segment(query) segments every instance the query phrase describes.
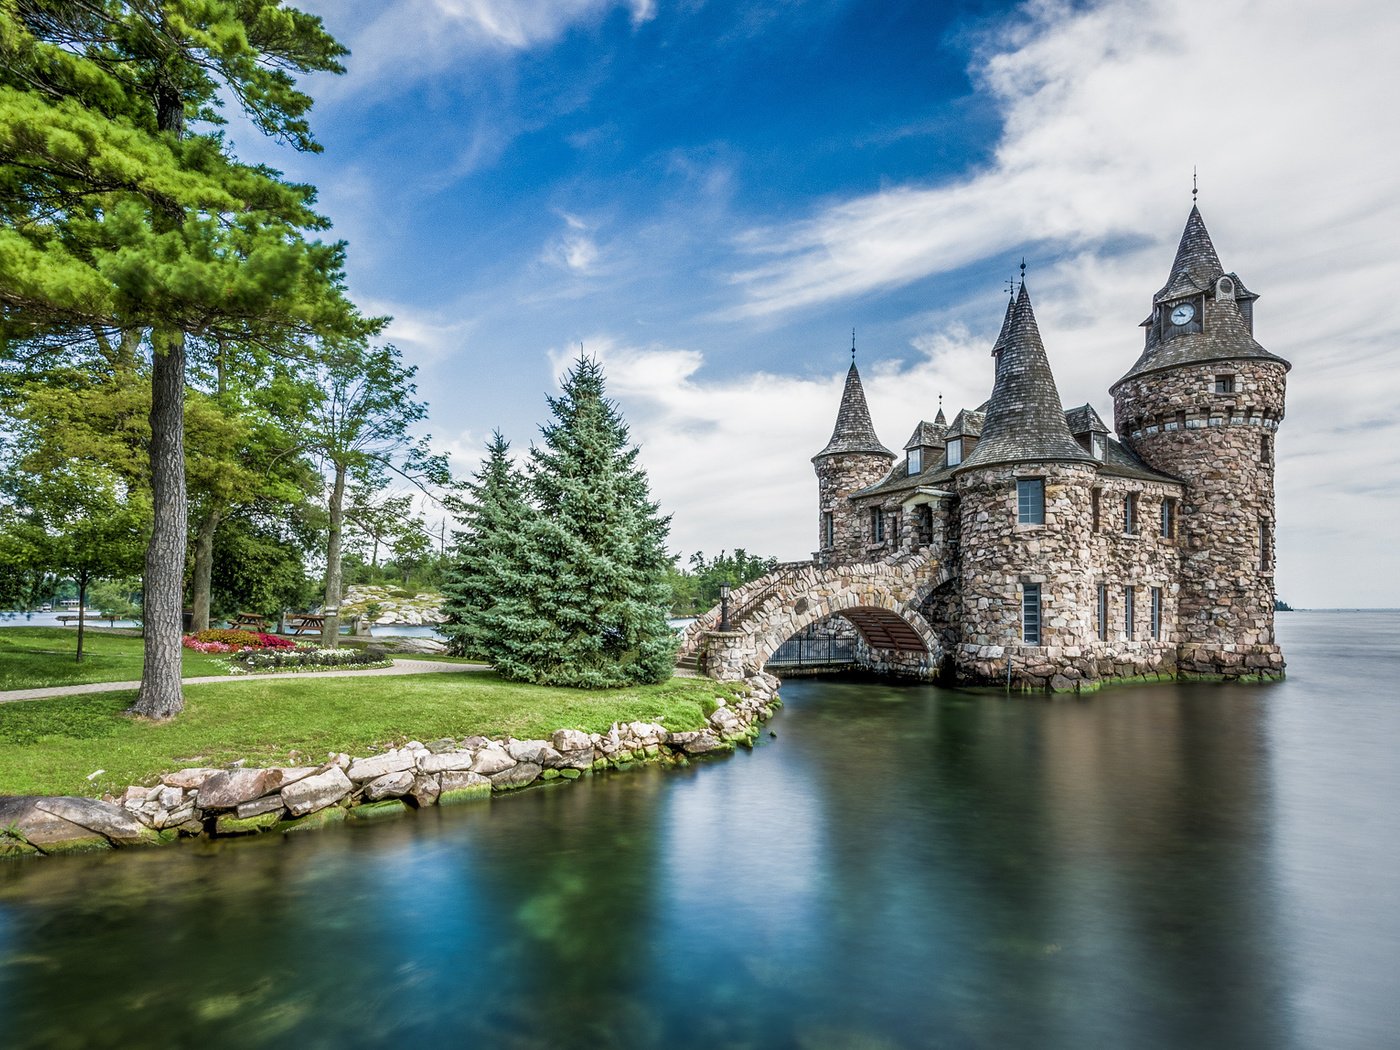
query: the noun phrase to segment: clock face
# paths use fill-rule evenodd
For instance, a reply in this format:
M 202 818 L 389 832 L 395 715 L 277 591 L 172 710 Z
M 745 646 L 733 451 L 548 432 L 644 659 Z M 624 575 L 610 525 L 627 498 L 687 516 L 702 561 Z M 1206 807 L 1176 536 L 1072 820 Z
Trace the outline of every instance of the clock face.
M 1195 315 L 1195 306 L 1189 303 L 1182 303 L 1175 307 L 1170 315 L 1170 320 L 1175 325 L 1184 325 L 1191 321 Z

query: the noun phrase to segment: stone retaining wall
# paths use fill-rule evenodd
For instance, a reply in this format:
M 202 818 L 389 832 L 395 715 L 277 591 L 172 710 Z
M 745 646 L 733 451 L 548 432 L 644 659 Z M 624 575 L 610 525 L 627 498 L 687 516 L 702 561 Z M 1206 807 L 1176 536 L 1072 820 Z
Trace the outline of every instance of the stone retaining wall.
M 736 701 L 718 697 L 704 729 L 675 733 L 654 722 L 616 723 L 604 734 L 558 729 L 546 740 L 489 739 L 483 736 L 410 743 L 364 758 L 335 753 L 319 766 L 259 768 L 190 768 L 163 775 L 155 786 L 130 786 L 118 796 L 98 800 L 78 797 L 0 797 L 0 856 L 33 856 L 167 842 L 183 837 L 222 837 L 274 831 L 292 832 L 340 821 L 375 819 L 418 808 L 488 798 L 493 794 L 553 780 L 574 780 L 591 773 L 646 762 L 683 763 L 693 756 L 732 751 L 735 745 L 751 746 L 761 726 L 780 704 L 777 678 L 760 672 L 745 679 L 746 693 Z

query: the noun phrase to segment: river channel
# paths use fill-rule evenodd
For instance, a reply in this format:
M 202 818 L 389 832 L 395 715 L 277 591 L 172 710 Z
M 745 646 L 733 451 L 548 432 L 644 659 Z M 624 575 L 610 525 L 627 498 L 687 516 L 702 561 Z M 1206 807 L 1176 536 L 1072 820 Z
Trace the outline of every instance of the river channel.
M 851 679 L 787 681 L 782 709 L 755 750 L 678 771 L 637 770 L 366 826 L 342 826 L 313 834 L 0 864 L 0 1046 L 19 1047 L 569 1047 L 922 1048 L 1083 1047 L 1379 1048 L 1400 1039 L 1400 613 L 1297 613 L 1278 616 L 1290 678 L 1272 686 L 1181 684 L 1111 689 L 1087 698 L 1034 699 Z

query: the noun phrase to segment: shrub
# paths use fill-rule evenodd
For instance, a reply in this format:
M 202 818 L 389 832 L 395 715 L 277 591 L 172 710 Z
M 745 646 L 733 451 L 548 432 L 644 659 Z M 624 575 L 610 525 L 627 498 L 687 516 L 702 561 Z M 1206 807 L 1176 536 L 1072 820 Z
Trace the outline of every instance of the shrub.
M 246 649 L 236 654 L 230 661 L 230 668 L 236 672 L 283 670 L 293 671 L 305 668 L 324 667 L 351 667 L 362 665 L 383 663 L 385 659 L 382 653 L 350 648 L 322 648 L 311 646 L 297 646 L 293 648 L 262 650 Z
M 189 636 L 195 641 L 205 643 L 219 643 L 232 646 L 249 646 L 256 645 L 258 636 L 256 632 L 239 629 L 206 629 Z

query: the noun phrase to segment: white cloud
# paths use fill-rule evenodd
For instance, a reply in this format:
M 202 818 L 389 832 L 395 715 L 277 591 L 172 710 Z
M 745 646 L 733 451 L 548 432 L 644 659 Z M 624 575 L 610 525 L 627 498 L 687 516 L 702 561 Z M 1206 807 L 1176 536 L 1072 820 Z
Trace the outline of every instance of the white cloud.
M 1141 346 L 1136 324 L 1165 275 L 1188 206 L 1187 183 L 1193 164 L 1202 171 L 1202 208 L 1225 264 L 1265 296 L 1258 310 L 1260 341 L 1292 362 L 1289 418 L 1279 442 L 1280 589 L 1298 604 L 1394 604 L 1387 582 L 1400 577 L 1400 556 L 1382 532 L 1394 512 L 1376 513 L 1375 504 L 1400 500 L 1400 472 L 1393 454 L 1393 405 L 1400 400 L 1400 326 L 1390 305 L 1400 280 L 1400 196 L 1393 192 L 1400 142 L 1380 130 L 1393 124 L 1393 56 L 1400 53 L 1400 20 L 1385 0 L 1264 7 L 1249 0 L 1126 0 L 1088 6 L 1037 0 L 1011 32 L 987 41 L 971 72 L 1003 112 L 1004 134 L 988 167 L 944 185 L 905 186 L 831 204 L 793 225 L 750 230 L 739 241 L 750 262 L 732 276 L 742 298 L 730 316 L 755 320 L 879 292 L 984 262 L 999 273 L 1025 252 L 1032 261 L 1031 285 L 1062 395 L 1070 404 L 1090 399 L 1105 412 L 1107 385 L 1129 366 Z M 981 302 L 945 312 L 990 329 L 998 322 Z M 733 482 L 752 492 L 760 479 L 740 455 Z M 867 389 L 878 422 L 887 411 L 878 371 Z M 789 471 L 804 472 L 796 431 L 787 438 Z M 912 410 L 903 424 L 879 430 L 888 445 L 918 418 Z M 757 512 L 739 509 L 724 536 L 754 521 Z M 830 397 L 809 409 L 828 422 L 837 403 Z M 730 500 L 731 506 L 776 504 L 751 498 Z
M 601 262 L 601 252 L 593 236 L 590 224 L 580 217 L 564 212 L 559 212 L 565 223 L 566 230 L 546 245 L 541 257 L 542 261 L 561 268 L 577 276 L 588 276 L 596 272 Z
M 326 19 L 331 30 L 344 40 L 352 51 L 347 65 L 350 75 L 338 90 L 345 93 L 371 85 L 404 84 L 462 62 L 474 54 L 520 52 L 552 44 L 574 26 L 596 22 L 618 7 L 628 9 L 635 27 L 655 17 L 654 0 L 396 0 L 391 4 L 373 6 L 378 13 L 368 17 L 339 5 L 316 0 L 302 5 Z

